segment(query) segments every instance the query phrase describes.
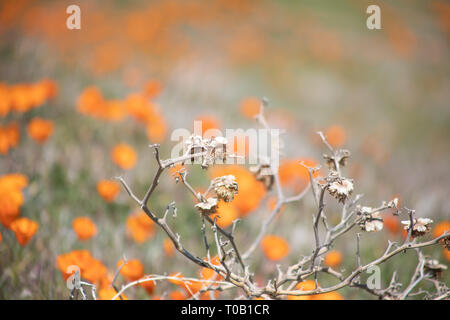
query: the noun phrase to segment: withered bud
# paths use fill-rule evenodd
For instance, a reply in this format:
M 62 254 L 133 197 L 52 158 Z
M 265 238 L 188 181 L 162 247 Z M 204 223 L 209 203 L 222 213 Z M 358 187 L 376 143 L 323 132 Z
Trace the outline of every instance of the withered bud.
M 202 214 L 209 215 L 215 213 L 216 213 L 218 204 L 218 199 L 214 197 L 206 199 L 206 201 L 196 204 L 195 206 Z
M 411 233 L 412 238 L 413 237 L 417 237 L 422 236 L 429 232 L 431 228 L 431 224 L 433 223 L 433 220 L 428 218 L 421 218 L 415 219 L 414 217 L 413 221 L 413 225 Z M 402 221 L 400 222 L 404 225 L 404 229 L 409 231 L 411 222 L 412 221 L 408 220 L 406 221 Z
M 358 215 L 362 215 L 361 221 L 359 223 L 359 227 L 360 225 L 361 229 L 367 232 L 374 232 L 381 231 L 383 228 L 383 220 L 379 212 L 373 212 L 373 208 L 364 206 L 363 207 L 359 206 L 357 208 L 357 213 Z
M 440 278 L 445 270 L 447 270 L 447 266 L 439 263 L 439 261 L 434 259 L 429 259 L 425 261 L 425 263 L 424 267 L 426 271 L 432 273 L 432 276 L 435 278 Z
M 270 190 L 274 182 L 274 176 L 270 165 L 268 164 L 259 164 L 261 165 L 252 166 L 249 168 L 251 172 L 255 175 L 255 178 L 259 181 L 263 182 L 267 190 Z
M 350 151 L 345 149 L 340 149 L 336 152 L 336 156 L 325 154 L 323 154 L 323 157 L 326 163 L 327 167 L 331 170 L 337 170 L 336 166 L 335 161 L 339 164 L 340 168 L 346 166 L 347 162 L 351 155 Z
M 225 202 L 229 202 L 233 200 L 234 199 L 234 195 L 238 193 L 238 185 L 235 180 L 235 177 L 232 175 L 228 175 L 224 176 L 218 177 L 213 180 L 213 184 L 214 190 L 220 200 L 221 199 L 225 201 Z

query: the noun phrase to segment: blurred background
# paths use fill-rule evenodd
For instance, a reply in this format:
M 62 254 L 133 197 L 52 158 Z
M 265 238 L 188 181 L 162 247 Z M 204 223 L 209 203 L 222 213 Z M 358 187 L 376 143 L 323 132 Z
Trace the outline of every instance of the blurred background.
M 437 222 L 449 219 L 450 97 L 449 57 L 450 43 L 450 2 L 438 0 L 366 1 L 362 0 L 330 1 L 181 0 L 155 1 L 0 1 L 0 124 L 4 137 L 10 125 L 18 138 L 0 153 L 0 175 L 19 173 L 28 178 L 19 215 L 37 222 L 39 229 L 28 244 L 21 246 L 10 229 L 0 225 L 0 299 L 66 299 L 69 294 L 57 263 L 58 255 L 85 249 L 102 262 L 110 275 L 121 258 L 140 259 L 147 273 L 181 272 L 188 276 L 196 276 L 198 268 L 164 246 L 165 236 L 156 228 L 142 241 L 136 241 L 129 218 L 137 208 L 124 191 L 108 199 L 109 190 L 100 192 L 98 182 L 122 175 L 138 195 L 143 195 L 151 180 L 156 167 L 149 143 L 162 143 L 162 158 L 168 158 L 174 143 L 169 136 L 175 128 L 192 129 L 194 119 L 201 119 L 218 128 L 249 128 L 258 126 L 251 116 L 253 100 L 265 97 L 270 101 L 265 114 L 271 127 L 285 129 L 283 159 L 313 159 L 322 163 L 321 156 L 326 150 L 316 134 L 317 130 L 327 131 L 337 147 L 343 146 L 353 153 L 344 174 L 355 180 L 355 193 L 364 194 L 363 204 L 375 207 L 395 197 L 406 207 L 415 209 L 418 217 L 430 217 Z M 286 239 L 290 246 L 290 254 L 280 262 L 260 263 L 267 258 L 259 247 L 250 262 L 261 284 L 276 273 L 276 263 L 286 266 L 311 252 L 313 244 L 311 219 L 315 204 L 310 193 L 302 202 L 286 206 L 269 231 Z M 194 199 L 166 173 L 157 192 L 150 200 L 150 207 L 161 213 L 170 201 L 176 200 L 179 216 L 171 222 L 182 237 L 184 245 L 200 256 L 205 256 Z M 239 212 L 243 220 L 237 230 L 237 241 L 245 247 L 258 232 L 261 218 L 268 214 L 275 193 L 272 189 L 248 212 Z M 381 255 L 389 239 L 402 239 L 397 220 L 392 228 L 362 236 L 363 262 Z M 35 107 L 8 109 L 2 104 L 10 92 L 16 92 L 15 101 L 28 98 L 26 89 L 39 84 L 46 93 Z M 395 268 L 409 266 L 400 277 L 408 280 L 416 265 L 415 252 L 408 252 L 402 257 L 382 265 L 383 286 L 387 285 Z M 355 262 L 355 235 L 354 231 L 335 246 L 344 256 L 340 268 L 351 270 Z M 79 216 L 89 217 L 97 226 L 96 236 L 81 242 L 72 221 Z M 169 297 L 176 285 L 161 281 L 150 296 L 140 288 L 126 292 L 130 298 Z M 206 190 L 211 173 L 192 166 L 189 178 L 195 189 Z M 81 30 L 68 30 L 66 7 L 75 3 L 81 7 Z M 368 30 L 366 9 L 372 3 L 381 7 L 381 30 Z M 346 299 L 370 297 L 356 289 L 344 289 L 338 292 Z M 438 247 L 423 250 L 430 256 L 445 262 L 444 252 Z M 36 123 L 35 135 L 29 124 L 37 118 L 51 121 L 52 130 Z M 339 217 L 339 206 L 330 205 L 330 219 Z M 114 151 L 118 145 L 131 147 L 137 158 L 134 165 L 131 150 Z M 151 115 L 142 114 L 142 105 L 151 109 Z M 330 284 L 336 280 L 325 278 L 321 282 Z

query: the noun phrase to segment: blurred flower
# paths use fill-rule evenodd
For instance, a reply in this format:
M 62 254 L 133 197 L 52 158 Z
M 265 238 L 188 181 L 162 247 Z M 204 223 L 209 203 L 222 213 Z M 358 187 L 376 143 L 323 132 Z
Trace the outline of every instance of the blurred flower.
M 34 117 L 30 122 L 27 127 L 28 134 L 29 134 L 31 138 L 40 143 L 44 143 L 52 134 L 53 133 L 54 125 L 52 121 L 43 119 L 42 118 Z
M 205 280 L 213 280 L 214 278 L 219 281 L 223 279 L 223 277 L 213 270 L 209 268 L 203 267 L 202 269 L 201 267 L 200 274 L 201 278 Z M 211 258 L 211 264 L 216 266 L 220 266 L 221 265 L 220 260 L 218 256 L 216 256 Z M 205 259 L 203 260 L 207 261 L 207 259 Z
M 129 114 L 137 121 L 141 122 L 144 124 L 150 124 L 153 119 L 157 116 L 156 105 L 148 100 L 146 96 L 138 93 L 135 93 L 128 96 L 125 101 L 126 109 Z
M 167 127 L 165 122 L 163 118 L 159 115 L 156 117 L 147 124 L 147 127 L 146 131 L 148 139 L 153 143 L 159 143 L 163 141 L 167 132 Z
M 234 197 L 234 195 L 238 193 L 238 185 L 235 180 L 236 178 L 232 175 L 228 175 L 224 176 L 218 177 L 212 181 L 214 189 L 219 199 L 224 200 L 222 201 L 228 202 L 232 201 Z
M 111 155 L 114 162 L 116 164 L 123 169 L 127 170 L 131 169 L 136 165 L 137 159 L 137 155 L 133 148 L 123 143 L 119 143 L 121 144 L 116 145 L 113 150 Z
M 344 299 L 338 292 L 332 291 L 330 292 L 318 294 L 312 296 L 312 300 L 344 300 Z
M 179 290 L 176 290 L 169 293 L 169 297 L 173 300 L 185 300 L 187 298 L 186 296 L 183 292 Z
M 391 214 L 389 214 L 383 217 L 383 223 L 387 230 L 389 230 L 391 233 L 396 234 L 400 231 L 400 223 L 399 218 Z
M 152 99 L 159 95 L 161 92 L 163 88 L 162 84 L 158 81 L 154 79 L 150 80 L 145 84 L 143 92 L 144 92 L 144 94 L 147 98 Z
M 0 154 L 6 155 L 9 151 L 9 149 L 13 148 L 14 147 L 18 144 L 20 136 L 20 133 L 18 125 L 16 122 L 12 122 L 6 126 L 1 126 L 0 124 Z
M 335 250 L 330 250 L 326 255 L 324 260 L 324 264 L 327 266 L 334 268 L 338 266 L 342 263 L 342 259 L 343 259 L 342 255 L 339 251 Z
M 315 160 L 307 158 L 301 158 L 297 159 L 287 159 L 282 161 L 279 167 L 278 174 L 279 174 L 280 182 L 283 186 L 295 189 L 295 191 L 300 191 L 306 187 L 310 181 L 309 172 L 307 167 L 314 168 L 318 166 L 318 164 Z M 313 171 L 313 178 L 315 178 L 320 174 L 316 171 Z
M 70 268 L 73 266 L 77 266 L 79 268 L 81 277 L 87 280 L 96 285 L 102 282 L 107 276 L 107 270 L 101 261 L 93 258 L 88 250 L 74 250 L 64 254 L 59 255 L 56 260 L 58 268 L 61 272 L 64 280 L 66 280 L 75 270 Z
M 338 148 L 345 144 L 346 140 L 346 132 L 344 128 L 338 125 L 332 125 L 334 126 L 330 126 L 327 130 L 326 129 L 324 134 L 328 143 L 334 148 Z
M 2 241 L 2 235 L 0 231 L 0 244 Z
M 305 291 L 311 291 L 315 289 L 316 289 L 316 283 L 312 280 L 306 280 L 297 284 L 296 289 L 296 290 Z M 288 300 L 312 300 L 312 295 L 294 296 L 290 295 L 289 297 L 288 295 Z
M 217 209 L 216 213 L 212 214 L 211 218 L 216 221 L 217 225 L 222 228 L 226 228 L 232 224 L 234 220 L 238 219 L 239 215 L 239 214 L 234 204 L 230 203 L 226 203 L 222 202 L 223 203 L 220 203 Z
M 252 97 L 248 97 L 241 101 L 240 108 L 240 112 L 246 117 L 252 119 L 259 114 L 261 107 L 262 103 L 258 98 Z
M 261 245 L 266 256 L 269 260 L 276 261 L 280 260 L 287 256 L 290 251 L 290 247 L 286 240 L 278 236 L 272 235 L 266 235 L 261 241 Z
M 143 277 L 144 275 L 144 267 L 142 263 L 137 259 L 131 259 L 126 262 L 123 266 L 120 271 L 120 274 L 130 281 L 135 281 Z M 124 262 L 124 260 L 119 260 L 117 263 L 117 268 L 119 268 Z
M 127 218 L 126 225 L 127 233 L 130 234 L 136 243 L 142 243 L 144 242 L 154 235 L 155 230 L 153 221 L 149 218 L 145 212 L 141 210 L 141 211 L 136 212 L 131 215 Z
M 139 285 L 146 290 L 147 294 L 152 295 L 154 291 L 156 286 L 154 281 L 144 281 L 146 282 L 141 282 Z
M 25 217 L 21 218 L 19 218 L 13 221 L 10 225 L 11 230 L 15 233 L 17 240 L 21 246 L 25 246 L 31 239 L 37 231 L 39 227 L 37 223 Z
M 82 241 L 87 240 L 91 238 L 97 234 L 97 228 L 93 221 L 90 218 L 86 217 L 78 217 L 73 220 L 72 225 L 73 228 L 79 240 Z
M 201 123 L 202 133 L 203 137 L 207 131 L 215 129 L 220 129 L 221 126 L 219 120 L 215 117 L 210 115 L 206 115 L 204 116 L 200 116 L 195 119 L 195 121 L 200 121 Z M 205 137 L 209 138 L 212 138 L 215 134 L 210 134 Z
M 173 256 L 175 251 L 175 247 L 173 243 L 170 239 L 167 238 L 163 240 L 163 248 L 165 253 L 167 257 L 171 257 Z
M 210 173 L 210 178 L 215 178 L 228 175 L 233 175 L 239 187 L 239 193 L 234 196 L 233 204 L 237 209 L 241 217 L 245 217 L 250 213 L 258 208 L 267 191 L 266 190 L 262 182 L 258 181 L 251 172 L 242 166 L 236 165 L 222 165 L 211 168 Z
M 211 197 L 207 199 L 205 200 L 207 201 L 197 203 L 195 206 L 202 214 L 204 214 L 208 215 L 216 212 L 217 210 L 218 201 L 217 198 Z
M 440 241 L 443 246 L 448 250 L 450 250 L 450 221 L 442 221 L 436 225 L 433 231 L 433 237 L 437 238 L 444 234 L 445 232 L 449 233 L 449 236 L 444 238 Z
M 28 180 L 24 175 L 20 174 L 9 174 L 0 176 L 0 222 L 7 228 L 9 228 L 11 223 L 20 213 L 19 209 L 24 204 L 24 198 L 22 193 L 22 189 L 28 184 Z
M 415 219 L 414 217 L 413 222 L 413 226 L 411 234 L 412 237 L 416 237 L 425 235 L 426 233 L 430 231 L 433 220 L 428 218 L 421 218 Z M 406 220 L 408 221 L 404 221 L 400 222 L 404 225 L 404 230 L 405 230 L 409 231 L 411 223 L 411 220 Z
M 103 288 L 99 290 L 99 293 L 98 300 L 111 300 L 115 297 L 117 293 L 115 289 L 111 287 L 107 288 Z M 129 299 L 125 294 L 121 294 L 123 300 L 129 300 Z M 114 300 L 121 300 L 120 297 L 118 297 Z
M 107 202 L 112 202 L 116 198 L 120 191 L 120 184 L 115 181 L 106 180 L 102 180 L 97 183 L 97 190 L 101 197 Z

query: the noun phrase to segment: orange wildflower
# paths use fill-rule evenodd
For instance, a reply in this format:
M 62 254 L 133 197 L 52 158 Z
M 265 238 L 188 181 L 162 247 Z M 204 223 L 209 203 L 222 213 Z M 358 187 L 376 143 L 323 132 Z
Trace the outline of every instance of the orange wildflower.
M 26 177 L 20 174 L 8 174 L 0 177 L 0 221 L 5 227 L 9 228 L 13 220 L 16 219 L 20 212 L 19 210 L 24 202 L 24 198 L 22 193 L 22 189 L 26 186 L 28 182 Z
M 8 153 L 10 149 L 14 147 L 18 144 L 20 136 L 20 133 L 18 125 L 16 122 L 13 122 L 4 127 L 0 125 L 0 154 L 4 155 Z
M 306 280 L 297 284 L 296 289 L 296 290 L 305 291 L 310 291 L 316 289 L 316 285 L 315 281 L 311 280 Z M 288 296 L 288 300 L 312 300 L 313 295 L 304 295 L 302 296 Z
M 179 290 L 176 290 L 169 293 L 169 297 L 173 300 L 185 300 L 187 298 L 185 294 L 185 293 Z
M 97 228 L 95 224 L 90 218 L 86 217 L 78 217 L 73 220 L 72 225 L 73 228 L 79 240 L 82 241 L 86 240 L 91 238 L 97 234 Z
M 111 287 L 107 288 L 103 288 L 99 290 L 99 295 L 98 300 L 111 300 L 115 297 L 117 293 L 115 289 Z M 121 294 L 123 300 L 129 300 L 129 299 L 125 294 Z M 121 300 L 120 297 L 118 297 L 114 300 Z
M 441 249 L 443 250 L 443 254 L 446 260 L 449 261 L 450 261 L 450 250 L 449 250 L 445 248 Z
M 199 300 L 211 300 L 211 293 L 214 298 L 214 299 L 218 299 L 220 296 L 220 292 L 217 290 L 213 290 L 215 291 L 206 291 L 201 293 L 200 296 Z
M 153 221 L 148 217 L 144 211 L 138 211 L 128 217 L 126 223 L 127 233 L 130 234 L 136 243 L 142 243 L 144 242 L 154 235 L 155 230 Z
M 339 266 L 341 263 L 343 258 L 341 253 L 339 251 L 335 250 L 332 250 L 328 252 L 325 257 L 324 262 L 325 265 L 333 268 Z
M 21 218 L 19 218 L 13 221 L 10 226 L 11 228 L 14 232 L 16 236 L 17 240 L 21 246 L 25 246 L 31 239 L 37 231 L 39 227 L 37 223 L 25 217 Z
M 144 267 L 142 263 L 137 259 L 131 259 L 133 260 L 128 260 L 126 264 L 124 264 L 120 271 L 120 272 L 124 277 L 130 281 L 134 281 L 139 279 L 143 277 L 144 275 Z M 117 268 L 119 268 L 124 262 L 123 260 L 119 260 L 117 264 Z
M 81 277 L 89 281 L 94 284 L 98 284 L 104 281 L 107 276 L 107 270 L 101 261 L 93 258 L 88 250 L 75 250 L 68 253 L 62 254 L 58 256 L 56 260 L 58 269 L 61 271 L 64 281 L 75 271 L 71 266 L 77 266 L 80 271 Z
M 226 228 L 232 224 L 234 220 L 238 219 L 239 215 L 239 214 L 236 208 L 233 203 L 229 202 L 225 202 L 221 201 L 218 206 L 216 213 L 215 213 L 211 215 L 211 219 L 215 219 L 216 217 L 216 224 L 222 228 Z
M 152 79 L 145 84 L 144 89 L 144 94 L 146 97 L 151 99 L 154 98 L 160 94 L 163 88 L 162 84 L 159 81 Z
M 139 94 L 130 94 L 125 101 L 125 103 L 127 112 L 136 120 L 145 124 L 149 124 L 157 113 L 156 106 L 145 97 L 145 95 Z
M 253 119 L 255 116 L 259 114 L 261 106 L 261 101 L 257 98 L 253 97 L 249 97 L 247 98 L 246 98 L 241 102 L 240 109 L 241 112 L 245 117 Z
M 336 125 L 333 125 L 326 130 L 324 134 L 328 142 L 332 147 L 337 148 L 338 148 L 344 145 L 346 141 L 346 132 L 344 128 L 340 126 Z
M 446 232 L 446 231 L 450 232 L 450 221 L 443 221 L 438 223 L 437 223 L 434 229 L 433 230 L 433 237 L 436 238 L 440 236 Z
M 170 168 L 169 167 L 169 172 L 172 178 L 173 176 L 174 180 L 176 177 L 181 178 L 179 172 L 183 173 L 186 169 L 186 167 L 180 164 L 178 164 L 174 166 Z
M 200 271 L 200 276 L 205 280 L 212 280 L 215 276 L 216 278 L 216 280 L 221 280 L 224 278 L 223 277 L 213 270 L 209 268 L 203 267 Z M 218 266 L 221 265 L 220 261 L 218 256 L 214 256 L 216 257 L 211 258 L 211 264 Z M 206 258 L 205 261 L 207 261 Z
M 140 286 L 145 289 L 148 294 L 151 295 L 154 291 L 156 286 L 154 281 L 145 281 L 140 283 Z
M 163 118 L 159 115 L 155 115 L 155 117 L 150 120 L 147 125 L 146 133 L 149 140 L 154 143 L 159 143 L 163 141 L 167 132 L 167 126 Z
M 116 198 L 120 191 L 120 187 L 119 183 L 115 181 L 106 180 L 102 180 L 97 183 L 97 190 L 100 196 L 107 202 L 112 202 Z
M 261 245 L 265 254 L 268 259 L 273 261 L 277 261 L 282 259 L 288 255 L 290 251 L 289 245 L 286 240 L 278 236 L 272 235 L 266 235 L 261 241 Z
M 137 155 L 133 148 L 123 143 L 119 143 L 121 144 L 116 145 L 113 150 L 111 154 L 113 160 L 115 164 L 116 164 L 123 169 L 127 170 L 131 169 L 136 165 L 137 159 Z
M 218 130 L 221 126 L 219 120 L 215 117 L 210 115 L 206 115 L 204 116 L 200 116 L 195 119 L 195 121 L 200 121 L 201 123 L 202 135 L 203 135 L 210 130 L 212 131 L 204 138 L 211 138 L 214 136 L 216 136 L 212 130 L 216 129 Z
M 212 179 L 221 176 L 230 175 L 230 174 L 236 177 L 236 181 L 239 187 L 238 194 L 234 196 L 232 203 L 238 211 L 241 217 L 245 217 L 259 207 L 260 203 L 266 194 L 266 189 L 263 183 L 257 180 L 253 174 L 243 166 L 235 165 L 222 165 L 211 168 L 210 175 Z
M 383 217 L 383 223 L 386 229 L 390 231 L 393 234 L 395 234 L 399 232 L 401 227 L 400 224 L 399 219 L 395 216 L 391 214 L 387 214 L 387 215 Z
M 173 256 L 175 251 L 175 247 L 173 243 L 170 239 L 167 238 L 163 240 L 163 248 L 166 255 L 166 256 L 171 257 Z
M 298 159 L 291 159 L 282 161 L 279 167 L 279 174 L 280 182 L 283 186 L 295 188 L 296 191 L 302 190 L 304 188 L 308 185 L 310 179 L 308 170 L 305 166 L 312 168 L 316 167 L 318 164 L 315 160 L 307 158 L 302 158 Z M 320 174 L 317 172 L 313 172 L 313 177 L 315 178 Z
M 43 119 L 42 118 L 34 117 L 30 122 L 27 127 L 28 134 L 29 134 L 31 138 L 40 143 L 44 143 L 51 135 L 53 133 L 54 125 L 52 121 Z
M 104 99 L 99 89 L 93 86 L 92 86 L 85 89 L 82 93 L 78 99 L 77 106 L 79 112 L 86 115 L 93 115 L 98 114 L 97 109 L 104 103 Z

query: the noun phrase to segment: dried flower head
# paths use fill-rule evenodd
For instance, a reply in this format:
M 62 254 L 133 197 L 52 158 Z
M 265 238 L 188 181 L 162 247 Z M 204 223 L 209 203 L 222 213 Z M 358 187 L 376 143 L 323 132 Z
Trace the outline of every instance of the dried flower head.
M 362 215 L 361 221 L 360 221 L 359 225 L 361 229 L 367 232 L 374 232 L 381 231 L 383 228 L 383 220 L 379 212 L 373 212 L 373 208 L 365 206 L 361 207 L 358 207 L 358 215 Z
M 416 237 L 425 235 L 426 233 L 430 231 L 433 220 L 428 218 L 421 218 L 415 219 L 414 217 L 413 221 L 413 225 L 411 235 L 412 237 Z M 406 220 L 408 221 L 404 221 L 400 222 L 404 225 L 404 229 L 409 231 L 411 222 L 410 220 Z
M 439 261 L 434 259 L 429 259 L 425 261 L 425 263 L 424 267 L 427 272 L 431 272 L 433 277 L 438 278 L 440 278 L 445 270 L 447 270 L 447 266 L 439 263 Z
M 337 162 L 340 167 L 342 167 L 346 166 L 347 162 L 351 155 L 350 151 L 345 149 L 341 149 L 337 151 L 335 156 L 326 154 L 323 154 L 323 158 L 325 159 L 327 167 L 331 170 L 336 170 L 336 166 L 335 161 Z
M 204 214 L 208 215 L 216 212 L 217 210 L 218 203 L 218 199 L 213 197 L 211 198 L 206 199 L 206 201 L 196 204 L 195 207 L 203 214 Z
M 329 182 L 326 187 L 329 193 L 334 197 L 340 202 L 344 203 L 352 193 L 354 188 L 353 185 L 353 180 L 342 177 L 338 177 L 336 173 L 332 172 L 327 179 Z
M 274 176 L 270 165 L 268 164 L 258 164 L 260 165 L 253 166 L 249 168 L 252 173 L 254 173 L 256 179 L 259 181 L 263 182 L 267 190 L 270 190 L 274 182 Z
M 213 180 L 213 186 L 218 198 L 224 200 L 225 202 L 229 202 L 233 200 L 235 194 L 237 194 L 238 190 L 238 184 L 236 183 L 235 176 L 231 175 L 228 175 L 224 176 L 218 177 Z

